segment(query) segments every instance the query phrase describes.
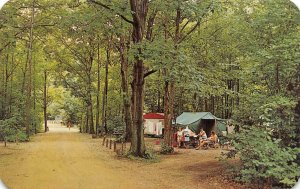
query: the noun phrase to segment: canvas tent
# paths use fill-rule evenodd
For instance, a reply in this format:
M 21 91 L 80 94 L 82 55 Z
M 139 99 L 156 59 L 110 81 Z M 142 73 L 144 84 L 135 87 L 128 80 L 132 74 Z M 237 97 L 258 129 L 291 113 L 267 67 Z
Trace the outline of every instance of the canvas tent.
M 181 115 L 176 118 L 176 122 L 172 122 L 178 127 L 184 127 L 188 126 L 191 130 L 197 134 L 199 133 L 201 127 L 202 128 L 203 128 L 209 137 L 211 131 L 214 130 L 216 130 L 216 122 L 218 118 L 213 115 L 212 113 L 208 112 L 183 112 Z

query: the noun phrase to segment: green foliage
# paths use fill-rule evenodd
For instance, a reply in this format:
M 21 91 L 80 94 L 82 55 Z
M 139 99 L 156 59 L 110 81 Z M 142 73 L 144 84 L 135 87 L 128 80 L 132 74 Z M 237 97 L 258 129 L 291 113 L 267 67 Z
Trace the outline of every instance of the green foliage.
M 296 183 L 297 179 L 300 175 L 299 170 L 299 165 L 295 161 L 297 156 L 300 152 L 300 148 L 295 148 L 285 147 L 280 144 L 282 140 L 273 138 L 271 131 L 263 127 L 251 126 L 253 127 L 249 127 L 244 126 L 240 133 L 236 134 L 234 144 L 235 147 L 238 152 L 242 165 L 240 172 L 240 176 L 238 179 L 245 182 L 257 182 L 273 184 L 277 184 L 281 183 L 288 186 L 292 186 Z
M 174 153 L 174 148 L 172 146 L 166 145 L 164 142 L 163 144 L 162 142 L 161 147 L 160 153 L 163 154 L 170 154 Z
M 20 115 L 15 115 L 12 117 L 4 120 L 0 120 L 0 137 L 4 140 L 12 142 L 17 141 L 24 141 L 28 139 L 26 135 L 24 130 L 20 127 L 21 123 Z
M 107 123 L 107 127 L 110 132 L 111 132 L 115 129 L 114 128 L 122 129 L 125 130 L 125 124 L 121 116 L 119 115 L 112 117 L 108 117 Z

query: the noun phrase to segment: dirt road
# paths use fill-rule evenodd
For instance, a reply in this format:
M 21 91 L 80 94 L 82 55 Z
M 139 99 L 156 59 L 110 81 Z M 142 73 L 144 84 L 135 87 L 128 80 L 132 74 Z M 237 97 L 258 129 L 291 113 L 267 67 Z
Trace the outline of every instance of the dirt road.
M 1 155 L 0 160 L 6 164 L 0 163 L 0 177 L 7 186 L 12 189 L 54 189 L 59 188 L 64 189 L 101 188 L 105 189 L 130 188 L 141 188 L 136 184 L 122 174 L 111 169 L 98 159 L 86 143 L 86 136 L 79 134 L 73 127 L 70 132 L 67 128 L 59 127 L 50 127 L 50 132 L 46 134 L 42 134 L 34 137 L 32 142 L 24 144 L 20 144 L 17 148 L 14 147 L 13 152 L 9 152 Z
M 0 179 L 11 189 L 119 189 L 162 189 L 166 188 L 179 189 L 213 189 L 230 188 L 234 189 L 243 187 L 225 180 L 222 176 L 223 166 L 215 158 L 220 152 L 220 150 L 212 150 L 202 151 L 196 150 L 176 149 L 176 155 L 162 156 L 160 161 L 156 163 L 149 163 L 142 161 L 134 161 L 123 158 L 117 158 L 115 153 L 101 145 L 103 139 L 92 139 L 90 135 L 79 134 L 77 129 L 70 129 L 56 125 L 58 126 L 50 126 L 50 132 L 45 134 L 40 134 L 32 138 L 31 142 L 18 144 L 10 144 L 5 148 L 0 143 Z M 150 143 L 155 144 L 151 138 Z

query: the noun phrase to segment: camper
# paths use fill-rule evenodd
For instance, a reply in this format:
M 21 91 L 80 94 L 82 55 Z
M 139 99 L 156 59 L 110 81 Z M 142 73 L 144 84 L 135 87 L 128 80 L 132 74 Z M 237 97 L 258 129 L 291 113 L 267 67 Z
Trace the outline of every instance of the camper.
M 162 136 L 163 132 L 164 124 L 164 114 L 162 113 L 146 113 L 148 114 L 144 114 L 144 134 L 147 136 L 155 137 L 159 137 Z

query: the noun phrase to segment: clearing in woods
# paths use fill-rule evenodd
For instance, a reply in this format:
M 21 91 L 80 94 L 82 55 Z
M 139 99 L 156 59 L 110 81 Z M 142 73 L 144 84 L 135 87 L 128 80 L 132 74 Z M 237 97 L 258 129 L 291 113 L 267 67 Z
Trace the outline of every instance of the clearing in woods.
M 188 150 L 184 149 L 180 150 L 176 149 L 176 155 L 162 156 L 160 161 L 156 163 L 152 163 L 141 161 L 134 161 L 123 158 L 117 158 L 115 154 L 110 150 L 101 145 L 101 139 L 91 139 L 91 136 L 78 133 L 78 130 L 71 128 L 70 132 L 66 127 L 62 127 L 57 125 L 50 125 L 50 133 L 40 134 L 32 138 L 31 142 L 19 144 L 9 144 L 5 149 L 3 144 L 0 144 L 0 179 L 11 189 L 92 189 L 96 188 L 111 189 L 152 189 L 162 188 L 185 189 L 202 189 L 224 188 L 224 184 L 228 188 L 242 188 L 242 186 L 236 184 L 225 180 L 222 175 L 224 168 L 220 162 L 215 158 L 220 152 L 220 150 Z M 150 143 L 155 143 L 151 139 Z

